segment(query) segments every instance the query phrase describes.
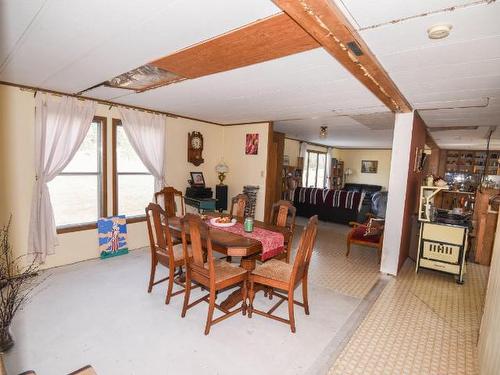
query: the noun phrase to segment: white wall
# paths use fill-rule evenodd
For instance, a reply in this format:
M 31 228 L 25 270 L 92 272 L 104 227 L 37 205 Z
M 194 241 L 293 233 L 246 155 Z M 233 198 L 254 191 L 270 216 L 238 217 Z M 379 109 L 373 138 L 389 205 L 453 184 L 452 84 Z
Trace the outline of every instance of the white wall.
M 396 275 L 398 271 L 398 265 L 400 252 L 401 238 L 403 227 L 403 218 L 405 205 L 408 175 L 412 136 L 414 113 L 398 113 L 395 117 L 395 123 L 390 173 L 389 188 L 385 227 L 384 239 L 381 262 L 381 272 L 389 274 Z
M 500 358 L 499 354 L 500 342 L 500 253 L 500 214 L 497 223 L 495 241 L 491 263 L 488 283 L 485 300 L 485 305 L 480 330 L 478 346 L 480 375 L 497 375 L 500 369 Z
M 265 187 L 267 167 L 267 151 L 269 123 L 262 123 L 258 124 L 228 126 L 224 128 L 224 148 L 223 152 L 225 161 L 230 169 L 225 182 L 229 186 L 228 191 L 229 199 L 241 192 L 244 185 L 256 185 L 260 186 L 257 198 L 256 213 L 255 218 L 262 221 L 264 217 L 265 193 Z M 245 149 L 246 133 L 259 133 L 259 147 L 257 155 L 245 155 Z
M 335 156 L 332 156 L 344 161 L 344 170 L 349 168 L 353 171 L 352 175 L 348 176 L 347 182 L 355 183 L 379 185 L 383 187 L 383 190 L 387 190 L 389 184 L 389 180 L 392 150 L 378 150 L 368 149 L 364 150 L 360 149 L 335 149 Z M 377 173 L 361 173 L 361 164 L 362 160 L 374 160 L 378 161 L 378 169 Z
M 263 217 L 263 210 L 265 191 L 265 179 L 267 155 L 267 134 L 268 124 L 246 125 L 227 127 L 181 118 L 167 118 L 166 142 L 166 183 L 184 191 L 187 185 L 190 171 L 203 171 L 207 185 L 213 188 L 218 181 L 215 167 L 226 151 L 225 160 L 231 169 L 227 181 L 230 185 L 230 196 L 239 192 L 244 184 L 257 184 L 261 186 L 257 210 L 259 217 Z M 27 249 L 28 231 L 32 189 L 35 177 L 34 168 L 34 100 L 33 93 L 15 87 L 0 85 L 0 225 L 5 224 L 11 212 L 13 216 L 10 237 L 15 254 L 25 254 Z M 60 245 L 56 248 L 56 254 L 48 257 L 44 267 L 53 267 L 98 257 L 96 229 L 58 235 Z M 194 130 L 202 132 L 204 139 L 204 162 L 199 168 L 187 162 L 187 133 Z M 128 225 L 128 240 L 130 249 L 146 246 L 148 242 L 145 221 Z M 260 143 L 259 156 L 244 156 L 245 136 L 246 132 L 251 133 L 260 132 Z M 112 118 L 120 118 L 117 109 L 98 104 L 96 115 L 107 118 L 108 141 L 111 140 Z M 112 213 L 112 167 L 111 148 L 108 146 L 108 214 Z M 226 138 L 229 145 L 223 143 Z M 74 199 L 78 199 L 77 191 Z M 224 136 L 225 131 L 229 136 Z

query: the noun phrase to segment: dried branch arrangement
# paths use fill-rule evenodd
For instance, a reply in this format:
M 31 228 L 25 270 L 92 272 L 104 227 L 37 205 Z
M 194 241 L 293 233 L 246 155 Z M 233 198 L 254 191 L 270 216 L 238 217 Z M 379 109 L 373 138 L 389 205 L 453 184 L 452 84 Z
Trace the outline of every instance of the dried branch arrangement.
M 34 261 L 24 267 L 22 261 L 26 256 L 22 256 L 14 257 L 12 251 L 9 239 L 9 230 L 11 222 L 11 218 L 9 218 L 9 222 L 1 228 L 0 235 L 0 352 L 4 352 L 11 348 L 14 343 L 10 334 L 10 325 L 16 313 L 27 301 L 32 291 L 41 281 L 36 277 L 39 269 L 38 264 Z

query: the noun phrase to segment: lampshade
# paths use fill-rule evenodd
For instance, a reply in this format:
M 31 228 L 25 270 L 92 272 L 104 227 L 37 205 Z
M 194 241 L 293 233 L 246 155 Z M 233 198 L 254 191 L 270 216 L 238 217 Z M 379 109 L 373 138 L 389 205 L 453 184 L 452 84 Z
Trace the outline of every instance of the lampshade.
M 227 165 L 222 159 L 216 166 L 215 169 L 217 173 L 228 173 L 229 169 Z

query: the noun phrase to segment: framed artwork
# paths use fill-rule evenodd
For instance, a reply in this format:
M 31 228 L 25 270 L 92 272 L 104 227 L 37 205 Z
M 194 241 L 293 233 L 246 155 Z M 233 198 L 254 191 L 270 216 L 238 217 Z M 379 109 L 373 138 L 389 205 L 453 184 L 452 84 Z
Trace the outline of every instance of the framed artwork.
M 361 165 L 361 173 L 377 173 L 378 169 L 378 161 L 374 160 L 362 160 Z
M 258 153 L 259 140 L 259 136 L 258 132 L 253 134 L 246 134 L 246 138 L 245 153 L 247 155 L 257 155 Z
M 99 245 L 100 258 L 103 259 L 128 253 L 127 238 L 127 228 L 125 215 L 116 216 L 105 218 L 100 218 L 97 224 Z
M 199 186 L 205 186 L 205 184 L 204 177 L 202 172 L 190 172 L 191 177 L 192 185 Z

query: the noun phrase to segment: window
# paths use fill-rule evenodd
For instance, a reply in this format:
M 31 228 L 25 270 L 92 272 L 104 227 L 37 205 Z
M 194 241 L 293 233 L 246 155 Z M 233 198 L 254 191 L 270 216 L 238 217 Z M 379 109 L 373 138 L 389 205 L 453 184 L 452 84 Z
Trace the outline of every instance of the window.
M 323 188 L 325 185 L 326 159 L 326 153 L 314 151 L 307 151 L 306 177 L 306 186 L 309 187 Z
M 48 184 L 56 223 L 59 233 L 91 228 L 96 226 L 97 219 L 101 216 L 106 216 L 106 165 L 105 161 L 106 149 L 106 118 L 95 117 L 83 142 L 74 157 L 62 172 Z
M 114 169 L 113 173 L 114 179 L 114 191 L 113 212 L 115 215 L 122 214 L 129 216 L 145 216 L 145 208 L 152 199 L 154 192 L 154 179 L 142 162 L 132 147 L 119 120 L 113 119 L 113 153 Z

